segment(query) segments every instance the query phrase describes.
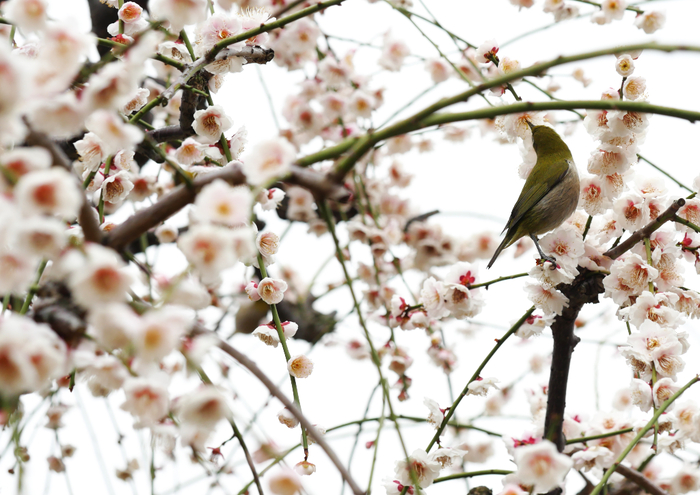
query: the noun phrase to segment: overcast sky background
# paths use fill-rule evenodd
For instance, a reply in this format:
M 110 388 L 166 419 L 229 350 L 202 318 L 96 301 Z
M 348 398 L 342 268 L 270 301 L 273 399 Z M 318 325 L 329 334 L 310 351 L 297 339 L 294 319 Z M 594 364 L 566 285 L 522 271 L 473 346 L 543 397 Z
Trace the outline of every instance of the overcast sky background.
M 465 143 L 445 143 L 434 133 L 436 148 L 431 154 L 408 153 L 399 159 L 416 178 L 405 193 L 418 213 L 439 209 L 444 213 L 431 219 L 457 238 L 483 231 L 500 232 L 522 185 L 516 169 L 522 161 L 516 144 L 504 145 L 475 131 Z M 74 457 L 66 461 L 72 493 L 150 493 L 148 435 L 133 430 L 131 416 L 118 409 L 124 394 L 116 393 L 106 401 L 92 398 L 85 387 L 79 385 L 73 395 L 62 393 L 61 400 L 75 406 L 64 418 L 69 427 L 58 431 L 62 442 L 79 447 Z M 666 28 L 650 36 L 633 26 L 633 12 L 608 26 L 594 26 L 587 17 L 557 25 L 502 48 L 499 54 L 518 59 L 524 67 L 537 61 L 622 44 L 652 41 L 683 44 L 696 43 L 700 3 L 692 1 L 667 1 L 648 6 L 667 11 Z M 630 372 L 612 344 L 625 343 L 626 331 L 605 302 L 584 308 L 584 320 L 608 312 L 579 332 L 582 339 L 574 356 L 567 410 L 585 415 L 610 410 L 613 393 L 629 384 Z M 361 418 L 378 375 L 369 361 L 351 361 L 342 346 L 317 348 L 310 354 L 316 366 L 310 378 L 298 381 L 303 410 L 313 422 L 329 427 Z M 290 73 L 272 63 L 228 76 L 225 86 L 213 97 L 234 120 L 234 129 L 245 124 L 251 145 L 277 133 L 260 77 L 265 81 L 278 119 L 285 98 L 305 76 L 302 71 Z M 455 347 L 460 364 L 451 377 L 456 396 L 495 342 L 531 305 L 522 292 L 523 279 L 495 285 L 485 294 L 487 306 L 476 319 L 482 326 L 458 322 L 445 326 L 446 341 Z M 445 27 L 476 45 L 491 37 L 501 43 L 553 21 L 550 14 L 541 13 L 542 1 L 521 12 L 506 0 L 476 1 L 429 1 L 431 11 Z M 404 17 L 382 3 L 369 5 L 365 0 L 350 0 L 316 17 L 325 33 L 381 45 L 381 35 L 388 30 L 409 43 L 413 52 L 428 57 L 437 56 L 434 49 Z M 700 96 L 697 91 L 700 55 L 688 53 L 665 54 L 647 51 L 637 60 L 635 74 L 646 78 L 651 103 L 700 110 Z M 700 171 L 698 126 L 682 121 L 654 115 L 641 153 L 689 186 Z M 425 395 L 448 407 L 450 402 L 446 379 L 425 354 L 430 341 L 422 331 L 399 332 L 396 340 L 411 350 L 415 363 L 407 373 L 414 379 L 409 402 L 392 401 L 398 413 L 426 417 Z M 552 69 L 563 88 L 556 96 L 565 99 L 597 99 L 604 89 L 621 85 L 612 56 Z M 65 475 L 47 475 L 45 458 L 53 452 L 53 432 L 35 425 L 45 423 L 42 407 L 24 432 L 33 459 L 27 464 L 27 493 L 69 494 Z M 284 239 L 278 263 L 291 266 L 308 282 L 322 262 L 334 253 L 330 237 L 307 236 L 305 226 L 296 224 Z M 375 125 L 382 122 L 409 99 L 433 85 L 421 62 L 411 59 L 400 73 L 382 73 L 373 78 L 372 87 L 385 87 L 385 105 L 376 113 Z M 530 355 L 551 352 L 551 339 L 548 334 L 525 342 L 513 337 L 486 368 L 481 376 L 497 376 L 504 385 L 527 371 Z M 523 379 L 503 412 L 511 418 L 481 418 L 474 424 L 512 436 L 519 436 L 530 427 L 525 391 L 547 384 L 547 372 Z M 257 380 L 229 360 L 216 356 L 232 365 L 230 388 L 241 397 L 233 409 L 242 424 L 269 399 Z M 263 412 L 247 442 L 252 451 L 267 437 L 284 449 L 299 441 L 298 429 L 289 431 L 274 418 L 281 405 L 275 399 Z M 235 336 L 231 344 L 251 355 L 283 388 L 289 388 L 281 349 L 268 348 L 249 336 Z M 155 494 L 172 493 L 171 488 L 202 475 L 202 468 L 190 463 L 184 450 L 177 448 L 177 463 L 167 462 L 156 478 Z M 319 472 L 304 479 L 308 494 L 340 493 L 339 477 L 321 450 L 314 445 L 310 458 Z M 392 476 L 394 463 L 402 454 L 389 423 L 382 436 L 372 491 L 384 494 L 379 482 L 386 476 Z M 514 261 L 510 249 L 488 273 L 479 261 L 480 281 L 531 269 L 532 252 Z M 239 449 L 231 441 L 224 452 L 235 464 L 235 474 L 220 480 L 231 494 L 252 478 Z M 50 3 L 55 18 L 75 17 L 77 29 L 89 30 L 89 21 L 83 0 L 63 0 Z M 375 436 L 376 424 L 367 425 L 351 470 L 362 487 L 367 483 L 372 452 L 362 446 Z M 580 124 L 566 139 L 581 173 L 595 144 Z M 685 325 L 691 336 L 691 346 L 679 384 L 696 374 L 700 349 L 697 322 Z M 464 90 L 465 83 L 453 78 L 417 101 L 414 110 Z M 409 452 L 426 447 L 434 431 L 430 427 L 407 425 L 403 430 Z M 358 74 L 375 74 L 380 50 L 358 46 L 354 60 Z M 501 441 L 494 440 L 496 455 L 484 464 L 468 464 L 467 469 L 513 469 Z M 318 309 L 346 314 L 352 306 L 345 288 L 318 304 Z M 125 468 L 125 457 L 138 457 L 141 467 L 132 486 L 114 478 L 115 468 Z M 168 274 L 181 271 L 184 258 L 174 250 L 163 250 L 156 266 Z M 327 436 L 344 460 L 353 440 L 354 426 Z M 0 491 L 13 493 L 16 479 L 7 472 L 13 461 L 10 451 L 0 459 Z M 341 322 L 335 336 L 339 342 L 361 337 L 355 316 Z M 485 399 L 469 397 L 462 402 L 457 417 L 465 420 L 482 412 Z M 454 44 L 438 30 L 416 21 L 446 53 L 454 54 Z M 318 280 L 316 292 L 342 276 L 334 260 Z M 464 490 L 462 480 L 431 486 L 427 493 L 438 494 Z M 570 78 L 572 70 L 581 66 L 593 81 L 587 89 Z M 183 487 L 181 493 L 206 493 L 211 480 L 203 479 Z M 197 380 L 173 382 L 174 395 L 195 388 Z M 543 100 L 535 90 L 522 84 L 516 88 L 524 99 Z M 483 477 L 471 481 L 498 489 L 501 477 Z M 269 214 L 262 216 L 279 235 L 286 226 Z M 478 98 L 448 111 L 483 107 L 483 100 Z M 290 342 L 291 354 L 307 352 L 306 342 Z M 376 393 L 368 416 L 378 416 L 382 402 Z M 350 43 L 330 41 L 338 54 L 355 47 Z M 660 174 L 641 162 L 635 170 L 659 178 Z M 673 198 L 687 195 L 669 181 L 665 182 Z M 225 280 L 230 288 L 242 281 L 239 270 Z M 380 329 L 374 333 L 376 344 L 383 345 L 389 333 Z M 367 258 L 368 251 L 360 246 L 352 252 L 356 259 Z M 688 272 L 687 287 L 700 288 L 697 277 Z M 417 292 L 420 276 L 409 272 L 408 278 Z M 299 449 L 287 458 L 292 465 L 303 458 Z M 233 329 L 230 317 L 223 323 L 224 336 Z M 464 437 L 477 442 L 487 437 L 474 433 Z M 572 475 L 570 488 L 576 490 L 581 479 Z M 688 391 L 687 396 L 700 399 L 700 388 Z M 27 398 L 27 412 L 39 401 Z M 121 446 L 116 443 L 119 431 L 126 436 Z M 594 7 L 579 3 L 582 12 L 592 11 Z M 1 434 L 2 449 L 9 435 Z M 217 439 L 229 436 L 224 428 Z M 396 374 L 385 372 L 393 383 Z M 606 338 L 606 346 L 593 343 Z

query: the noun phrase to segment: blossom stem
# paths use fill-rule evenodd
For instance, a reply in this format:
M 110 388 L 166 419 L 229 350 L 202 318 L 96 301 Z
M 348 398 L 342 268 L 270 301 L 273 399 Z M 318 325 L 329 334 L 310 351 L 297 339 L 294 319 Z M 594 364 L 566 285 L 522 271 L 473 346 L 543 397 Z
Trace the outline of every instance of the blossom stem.
M 535 306 L 533 306 L 524 313 L 524 314 L 497 342 L 493 348 L 479 366 L 465 386 L 459 396 L 446 413 L 442 422 L 425 451 L 429 452 L 433 445 L 439 440 L 440 436 L 454 414 L 461 400 L 467 395 L 469 385 L 478 379 L 482 370 L 507 339 L 517 331 L 520 327 L 535 310 Z
M 386 398 L 387 397 L 383 396 L 381 414 L 379 421 L 379 424 L 373 445 L 373 455 L 370 470 L 368 482 L 367 486 L 371 488 L 376 465 L 378 454 L 378 446 L 382 430 L 384 425 L 385 417 Z
M 523 81 L 536 89 L 545 95 L 551 100 L 560 101 L 565 101 L 556 97 L 550 92 L 540 87 L 535 83 L 528 79 L 523 79 Z M 576 110 L 573 109 L 569 111 L 577 115 L 581 121 L 586 117 Z
M 652 255 L 651 251 L 650 238 L 645 236 L 644 241 L 646 251 L 647 261 L 648 264 L 653 267 Z M 649 291 L 653 294 L 655 293 L 653 281 L 650 280 L 648 283 Z
M 658 451 L 658 422 L 654 422 L 654 434 L 652 448 L 653 451 L 656 452 Z M 652 371 L 652 391 L 657 382 L 657 372 L 654 364 L 652 361 L 651 365 Z M 655 413 L 657 408 L 656 403 L 655 397 L 652 397 L 652 406 Z
M 98 204 L 98 208 L 99 220 L 100 224 L 104 223 L 104 190 L 100 191 L 100 196 Z M 105 163 L 105 169 L 104 174 L 105 179 L 108 178 L 114 156 L 110 155 L 107 159 Z
M 351 488 L 355 495 L 363 495 L 365 492 L 361 490 L 350 474 L 321 434 L 314 430 L 313 426 L 305 416 L 299 411 L 298 407 L 283 394 L 279 389 L 252 360 L 223 340 L 219 340 L 218 347 L 237 361 L 259 379 L 271 393 L 274 396 L 282 402 L 299 421 L 303 429 L 307 429 L 314 438 L 319 446 L 324 450 L 335 467 Z
M 637 154 L 638 159 L 645 161 L 649 165 L 664 175 L 679 186 L 684 189 L 692 193 L 694 192 L 692 189 L 673 177 L 667 172 L 660 167 L 651 162 L 650 160 L 643 156 L 639 154 Z
M 464 101 L 486 90 L 529 76 L 539 76 L 552 67 L 626 51 L 639 50 L 657 50 L 666 52 L 679 51 L 691 51 L 700 52 L 700 46 L 676 45 L 664 45 L 652 42 L 614 47 L 568 56 L 562 56 L 483 82 L 475 87 L 449 98 L 444 98 L 381 132 L 373 134 L 371 138 L 367 135 L 340 143 L 333 148 L 334 152 L 328 157 L 328 149 L 296 162 L 300 165 L 307 166 L 320 160 L 339 156 L 344 150 L 353 149 L 351 153 L 336 165 L 337 175 L 342 171 L 347 172 L 351 165 L 376 143 L 386 138 L 427 127 L 422 121 L 427 117 L 442 109 Z M 478 111 L 492 114 L 474 118 L 488 118 L 503 114 L 535 110 L 550 110 L 557 109 L 568 110 L 580 108 L 635 110 L 650 113 L 659 113 L 657 109 L 665 109 L 670 112 L 665 114 L 693 120 L 700 119 L 700 112 L 691 112 L 635 102 L 605 101 L 592 100 L 584 102 L 520 102 L 502 107 L 496 107 Z M 433 121 L 432 126 L 440 123 Z
M 357 422 L 358 428 L 354 436 L 355 436 L 352 448 L 351 448 L 347 463 L 348 466 L 352 465 L 352 462 L 358 445 L 365 421 Z M 381 385 L 381 383 L 377 383 L 372 390 L 366 405 L 362 420 L 367 420 L 367 418 L 374 395 Z M 381 422 L 378 429 L 374 447 L 376 453 L 377 444 L 380 433 L 383 427 L 383 422 Z M 384 416 L 384 410 L 385 404 L 383 400 L 382 405 L 382 419 Z M 344 495 L 345 485 L 343 484 L 341 491 L 341 495 Z M 333 429 L 331 427 L 327 432 Z M 367 486 L 371 486 L 371 482 Z
M 387 382 L 383 375 L 381 367 L 381 361 L 374 345 L 371 339 L 367 325 L 359 305 L 359 301 L 353 287 L 351 277 L 347 269 L 344 256 L 335 229 L 335 225 L 326 200 L 319 204 L 319 212 L 327 225 L 335 246 L 337 258 L 341 266 L 353 301 L 353 305 L 357 313 L 359 322 L 362 328 L 371 353 L 372 360 L 377 370 L 382 388 L 383 394 L 386 399 L 386 403 L 389 408 L 390 418 L 394 423 L 401 446 L 406 459 L 409 459 L 408 451 L 401 432 L 397 417 L 394 412 Z
M 433 46 L 440 56 L 443 59 L 451 66 L 463 81 L 467 83 L 470 87 L 474 87 L 474 83 L 445 55 L 439 47 L 416 23 L 412 18 L 413 14 L 405 9 L 396 6 L 388 0 L 383 1 L 403 15 L 404 15 L 420 34 Z M 443 29 L 436 20 L 435 22 L 430 22 Z M 427 23 L 431 21 L 426 19 Z M 488 100 L 486 100 L 489 104 Z
M 524 277 L 528 276 L 528 273 L 519 273 L 513 275 L 500 277 L 496 279 L 489 281 L 477 284 L 471 284 L 467 286 L 469 290 L 481 287 L 488 289 L 489 286 L 502 281 L 515 279 Z
M 256 469 L 251 455 L 244 439 L 232 416 L 228 420 L 233 431 L 233 435 L 238 441 L 241 447 L 254 479 L 259 494 L 263 495 L 263 492 L 259 476 Z M 214 384 L 213 383 L 204 370 L 199 366 L 188 360 L 188 364 L 194 366 L 203 383 L 210 385 Z
M 291 355 L 289 351 L 276 304 L 269 304 L 273 316 L 273 320 L 278 334 L 278 337 L 282 346 L 285 358 L 285 363 L 289 362 L 291 358 Z M 298 390 L 295 377 L 289 374 L 293 394 L 294 404 L 298 407 L 300 412 L 302 411 Z M 307 460 L 308 456 L 308 442 L 306 429 L 302 427 L 302 442 L 304 450 L 304 459 Z M 261 274 L 263 278 L 267 278 L 267 273 L 263 258 L 261 253 L 258 252 L 257 259 Z
M 700 233 L 700 226 L 694 224 L 676 215 L 673 220 L 675 221 L 673 222 L 679 223 L 688 227 L 692 229 L 696 232 Z
M 620 435 L 631 432 L 635 429 L 631 427 L 611 432 L 604 433 L 602 434 L 576 438 L 566 440 L 567 445 L 579 443 L 584 443 L 589 441 L 594 440 Z
M 182 29 L 179 34 L 180 37 L 185 45 L 190 56 L 193 61 L 196 59 L 195 53 L 192 46 L 188 36 L 185 30 L 183 29 Z
M 610 478 L 617 468 L 636 445 L 646 434 L 658 420 L 662 413 L 679 397 L 690 387 L 700 380 L 700 377 L 696 375 L 660 406 L 649 421 L 637 434 L 618 457 L 611 467 L 607 470 L 599 483 L 589 495 L 597 495 L 601 493 Z
M 308 16 L 332 6 L 341 4 L 345 0 L 329 0 L 325 2 L 321 2 L 274 21 L 263 24 L 258 27 L 239 34 L 235 36 L 219 41 L 206 55 L 207 60 L 213 61 L 217 54 L 229 45 L 235 44 L 261 34 L 284 26 L 301 18 Z
M 454 97 L 443 99 L 419 112 L 382 130 L 361 136 L 352 145 L 348 154 L 337 163 L 332 172 L 332 177 L 339 182 L 361 157 L 378 143 L 395 136 L 434 126 L 438 126 L 450 123 L 494 118 L 503 115 L 518 113 L 558 110 L 587 109 L 618 110 L 663 115 L 686 120 L 692 123 L 700 120 L 700 112 L 678 108 L 655 105 L 639 101 L 593 100 L 551 101 L 536 102 L 526 101 L 501 106 L 484 108 L 465 112 L 451 113 L 446 112 L 436 113 L 440 109 L 463 101 L 477 93 L 470 90 Z M 496 86 L 493 81 L 500 81 L 502 85 L 510 81 L 512 74 L 530 73 L 528 68 L 485 82 L 475 88 L 483 91 Z
M 585 240 L 588 233 L 590 229 L 592 222 L 593 217 L 590 215 L 589 215 L 585 226 L 584 231 L 582 235 L 582 240 Z
M 49 260 L 43 259 L 40 264 L 37 271 L 37 276 L 34 283 L 29 289 L 27 295 L 19 312 L 19 314 L 25 314 L 28 310 L 34 296 L 38 288 L 38 285 Z
M 118 24 L 119 28 L 119 32 L 120 34 L 124 34 L 124 24 L 123 20 L 119 19 Z M 118 0 L 118 4 L 117 8 L 120 9 L 122 8 L 124 1 L 125 0 Z
M 459 473 L 436 478 L 433 481 L 434 484 L 447 481 L 458 479 L 469 478 L 478 476 L 491 475 L 508 475 L 513 473 L 513 471 L 508 470 L 491 469 L 487 470 L 475 471 Z

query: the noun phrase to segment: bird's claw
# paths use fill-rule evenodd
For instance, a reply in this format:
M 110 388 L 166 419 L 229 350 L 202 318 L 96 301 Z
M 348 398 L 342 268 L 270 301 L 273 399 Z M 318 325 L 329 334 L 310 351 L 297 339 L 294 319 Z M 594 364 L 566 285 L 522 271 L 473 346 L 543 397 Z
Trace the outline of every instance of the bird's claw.
M 538 259 L 538 264 L 540 264 L 544 265 L 545 261 L 551 263 L 550 269 L 553 270 L 557 268 L 557 265 L 556 258 L 552 256 L 544 255 L 543 254 L 542 258 Z

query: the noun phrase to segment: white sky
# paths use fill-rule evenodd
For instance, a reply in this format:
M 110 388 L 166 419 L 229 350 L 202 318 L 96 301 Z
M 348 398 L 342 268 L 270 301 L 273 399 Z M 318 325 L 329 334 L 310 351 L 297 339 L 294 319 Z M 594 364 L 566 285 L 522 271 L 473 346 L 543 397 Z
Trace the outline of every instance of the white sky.
M 516 145 L 502 145 L 476 131 L 465 144 L 441 143 L 436 132 L 436 150 L 429 154 L 409 153 L 399 159 L 416 177 L 405 193 L 419 213 L 436 209 L 452 214 L 434 217 L 452 236 L 463 237 L 486 230 L 499 233 L 504 222 L 475 218 L 472 212 L 505 220 L 522 185 L 516 171 L 521 159 Z M 76 405 L 64 418 L 69 427 L 58 432 L 62 441 L 78 447 L 75 457 L 66 461 L 72 493 L 150 493 L 147 434 L 134 434 L 131 417 L 118 409 L 124 395 L 116 394 L 107 401 L 124 439 L 123 449 L 116 444 L 117 434 L 104 400 L 94 400 L 82 385 L 74 395 L 62 394 L 62 401 Z M 519 59 L 523 66 L 563 54 L 572 54 L 613 45 L 655 40 L 664 43 L 697 43 L 696 25 L 700 12 L 699 1 L 653 2 L 668 13 L 666 27 L 650 37 L 632 26 L 634 13 L 608 26 L 594 26 L 585 18 L 559 25 L 501 49 L 499 54 Z M 350 361 L 341 347 L 314 349 L 315 374 L 299 383 L 303 409 L 313 421 L 329 427 L 360 418 L 377 377 L 370 363 Z M 627 385 L 630 374 L 613 346 L 590 343 L 598 339 L 621 344 L 626 336 L 624 325 L 609 314 L 578 332 L 583 340 L 574 356 L 567 410 L 585 415 L 610 410 L 613 392 Z M 429 7 L 443 25 L 476 45 L 491 37 L 502 43 L 522 33 L 551 23 L 551 16 L 541 13 L 541 0 L 532 9 L 519 12 L 507 0 L 475 1 L 432 0 Z M 485 323 L 470 339 L 454 330 L 467 327 L 465 323 L 446 326 L 446 341 L 455 345 L 460 367 L 451 376 L 455 396 L 506 328 L 531 305 L 522 294 L 522 279 L 493 286 L 486 294 L 486 310 L 475 320 Z M 380 44 L 386 30 L 407 41 L 413 52 L 432 58 L 434 51 L 405 18 L 382 3 L 370 5 L 364 0 L 349 0 L 341 7 L 332 8 L 318 18 L 325 33 Z M 651 103 L 700 110 L 697 82 L 699 54 L 645 52 L 636 62 L 636 74 L 646 77 Z M 654 115 L 641 153 L 688 185 L 700 171 L 697 125 Z M 251 144 L 277 133 L 255 67 L 246 67 L 242 73 L 229 76 L 225 87 L 215 96 L 238 125 L 246 125 Z M 424 351 L 430 342 L 423 332 L 398 332 L 397 341 L 411 350 L 415 363 L 408 373 L 414 380 L 409 402 L 393 404 L 401 414 L 425 416 L 424 395 L 447 407 L 450 403 L 445 376 L 430 363 Z M 557 67 L 550 72 L 562 76 L 560 98 L 595 99 L 609 86 L 620 87 L 611 56 L 570 66 Z M 52 431 L 33 426 L 44 422 L 42 408 L 26 430 L 22 440 L 31 439 L 32 461 L 27 464 L 27 493 L 69 494 L 64 475 L 46 477 L 45 459 L 53 447 Z M 279 262 L 293 266 L 304 280 L 310 280 L 320 263 L 333 253 L 329 236 L 308 238 L 303 227 L 295 225 L 283 243 Z M 374 87 L 387 87 L 385 104 L 373 122 L 381 123 L 407 100 L 433 84 L 419 63 L 396 74 L 381 74 L 373 79 Z M 551 338 L 544 336 L 524 343 L 514 337 L 485 369 L 482 376 L 497 376 L 505 385 L 526 371 L 531 354 L 551 351 Z M 516 437 L 530 426 L 523 391 L 547 384 L 546 374 L 524 378 L 504 412 L 511 419 L 479 419 L 475 424 Z M 234 409 L 243 422 L 268 399 L 255 378 L 233 365 L 230 384 L 241 397 Z M 299 71 L 290 74 L 273 63 L 259 68 L 278 116 L 285 98 L 304 76 Z M 247 437 L 250 449 L 257 449 L 257 438 L 271 437 L 283 449 L 298 441 L 298 430 L 288 431 L 273 418 L 281 406 L 275 401 L 259 416 L 262 429 Z M 248 336 L 236 336 L 232 345 L 249 353 L 277 381 L 286 375 L 281 349 L 266 348 Z M 167 490 L 201 474 L 203 469 L 190 463 L 179 448 L 177 465 L 167 462 L 156 478 L 155 494 L 171 493 Z M 308 494 L 340 493 L 337 475 L 320 448 L 312 447 L 311 458 L 320 471 L 305 480 Z M 378 481 L 393 473 L 393 463 L 401 456 L 394 433 L 388 427 L 382 435 L 372 490 L 383 493 Z M 481 281 L 530 269 L 531 253 L 515 261 L 507 251 L 489 273 L 481 262 Z M 360 485 L 366 486 L 372 453 L 362 445 L 375 437 L 376 424 L 370 424 L 361 438 L 352 468 Z M 567 140 L 581 173 L 594 143 L 580 125 Z M 236 493 L 251 476 L 238 448 L 234 450 L 235 474 L 221 479 L 228 493 Z M 426 447 L 433 431 L 427 426 L 407 426 L 403 431 L 410 451 Z M 697 323 L 685 325 L 692 339 L 685 372 L 678 377 L 681 384 L 698 371 Z M 419 101 L 415 109 L 464 90 L 464 84 L 456 79 L 441 85 Z M 375 74 L 379 50 L 359 47 L 354 58 L 358 73 Z M 123 451 L 141 463 L 133 488 L 114 478 L 114 470 L 125 466 Z M 497 455 L 485 464 L 469 464 L 467 470 L 491 468 L 512 469 L 502 444 L 494 442 Z M 353 440 L 351 428 L 328 436 L 337 452 L 345 459 Z M 7 474 L 12 452 L 0 459 L 0 489 L 4 494 L 15 491 L 15 477 Z M 351 308 L 346 292 L 325 301 L 318 309 L 344 314 Z M 480 413 L 485 400 L 471 397 L 463 401 L 457 417 L 465 419 Z M 77 0 L 51 1 L 56 16 L 77 12 L 85 2 Z M 360 336 L 356 319 L 350 316 L 336 330 L 340 340 Z M 415 21 L 448 53 L 454 53 L 450 40 L 419 20 Z M 569 77 L 574 67 L 583 67 L 593 82 L 585 89 Z M 465 485 L 457 481 L 429 487 L 430 494 L 453 493 Z M 318 286 L 340 280 L 336 262 L 320 277 Z M 177 272 L 179 258 L 160 256 L 163 271 Z M 585 307 L 581 317 L 587 319 L 611 306 L 607 303 Z M 207 493 L 207 480 L 184 487 L 180 493 Z M 524 99 L 541 100 L 539 93 L 522 84 L 517 88 Z M 474 479 L 471 486 L 482 484 L 500 488 L 499 476 Z M 194 379 L 185 384 L 175 383 L 172 390 L 187 391 L 197 386 Z M 291 342 L 292 354 L 306 352 L 305 342 Z M 655 177 L 659 174 L 641 162 L 635 170 Z M 381 346 L 389 332 L 377 329 L 374 341 Z M 481 108 L 483 100 L 476 98 L 459 108 Z M 369 416 L 377 416 L 381 405 L 376 394 Z M 352 45 L 337 41 L 332 46 L 339 54 Z M 686 195 L 667 180 L 666 184 L 673 196 Z M 689 277 L 686 286 L 700 288 L 697 277 Z M 416 274 L 408 274 L 415 292 L 419 279 Z M 302 459 L 299 450 L 288 458 L 292 464 Z M 581 480 L 573 474 L 570 488 L 575 490 Z M 700 388 L 691 390 L 687 396 L 700 399 Z M 271 226 L 279 234 L 285 226 L 272 221 Z M 359 247 L 353 255 L 366 258 L 366 251 Z M 0 435 L 0 449 L 4 448 L 8 435 Z M 97 438 L 97 451 L 91 440 L 91 430 Z M 84 16 L 77 26 L 87 30 Z M 226 321 L 224 335 L 231 329 L 231 321 Z M 386 372 L 393 383 L 396 375 Z M 580 3 L 582 12 L 590 7 Z

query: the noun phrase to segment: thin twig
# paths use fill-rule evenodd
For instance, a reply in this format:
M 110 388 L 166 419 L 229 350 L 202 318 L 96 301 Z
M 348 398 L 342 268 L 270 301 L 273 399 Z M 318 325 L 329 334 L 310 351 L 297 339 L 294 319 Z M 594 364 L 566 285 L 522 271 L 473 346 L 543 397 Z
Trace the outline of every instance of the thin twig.
M 301 425 L 315 441 L 326 453 L 331 461 L 355 495 L 364 495 L 365 493 L 357 484 L 335 453 L 323 437 L 314 427 L 314 426 L 298 409 L 294 404 L 264 373 L 256 364 L 243 353 L 238 351 L 225 341 L 219 339 L 218 347 L 237 361 L 251 372 L 254 376 L 260 380 L 270 393 L 283 403 L 283 404 L 301 424 Z

